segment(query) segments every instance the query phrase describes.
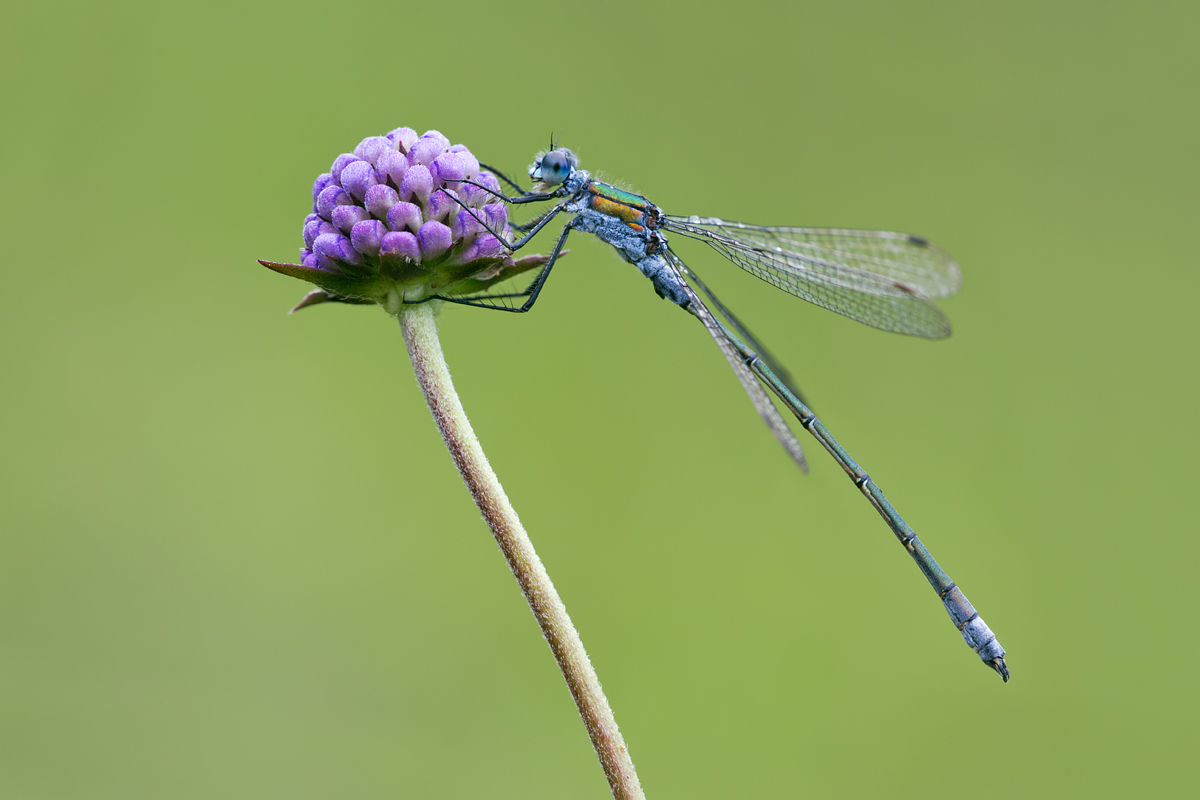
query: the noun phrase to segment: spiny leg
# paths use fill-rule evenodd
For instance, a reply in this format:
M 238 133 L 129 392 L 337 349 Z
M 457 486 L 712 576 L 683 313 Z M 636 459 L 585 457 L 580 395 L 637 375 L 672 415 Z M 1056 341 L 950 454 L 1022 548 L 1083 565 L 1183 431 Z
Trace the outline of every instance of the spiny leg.
M 555 209 L 551 209 L 535 217 L 530 221 L 523 223 L 509 223 L 512 228 L 520 233 L 524 233 L 531 229 L 534 225 L 538 224 L 549 214 L 553 213 Z
M 573 220 L 565 225 L 547 262 L 535 279 L 524 292 L 492 295 L 477 295 L 457 298 L 442 296 L 436 297 L 447 302 L 492 310 L 505 311 L 516 313 L 525 313 L 532 309 L 553 267 L 561 253 L 568 235 L 574 224 Z M 523 305 L 517 308 L 492 305 L 484 302 L 484 298 L 507 298 L 509 297 L 528 297 Z
M 532 192 L 523 189 L 515 182 L 506 175 L 488 164 L 479 163 L 481 168 L 490 172 L 500 180 L 507 184 L 522 196 L 532 194 Z
M 453 182 L 461 184 L 466 184 L 480 189 L 498 199 L 513 205 L 550 200 L 560 195 L 557 191 L 536 193 L 530 192 L 523 192 L 515 197 L 509 197 L 478 182 L 471 179 L 464 179 Z
M 510 252 L 515 252 L 523 247 L 555 216 L 562 211 L 566 204 L 560 204 L 544 214 L 528 231 L 525 235 L 513 243 L 507 242 L 502 233 L 496 231 L 476 214 L 476 210 L 469 207 L 455 194 L 440 186 L 436 191 L 442 192 L 460 206 L 504 247 Z

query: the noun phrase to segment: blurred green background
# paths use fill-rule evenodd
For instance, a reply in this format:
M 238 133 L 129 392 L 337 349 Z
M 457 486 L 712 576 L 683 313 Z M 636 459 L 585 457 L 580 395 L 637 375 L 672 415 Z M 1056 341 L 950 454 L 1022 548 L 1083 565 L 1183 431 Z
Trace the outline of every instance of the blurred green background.
M 881 333 L 786 297 L 687 241 L 678 249 L 790 366 L 826 423 L 877 480 L 1009 649 L 1010 685 L 977 663 L 894 538 L 830 459 L 805 436 L 815 469 L 803 479 L 763 427 L 710 340 L 601 243 L 580 237 L 529 316 L 450 307 L 441 316 L 442 341 L 471 419 L 589 647 L 650 798 L 1181 796 L 1197 784 L 1196 497 L 1198 113 L 1196 4 L 550 4 L 116 4 L 8 6 L 1 35 L 4 281 L 0 356 L 0 798 L 605 798 L 608 790 L 548 649 L 442 446 L 413 380 L 397 326 L 376 309 L 328 306 L 286 316 L 306 287 L 256 266 L 255 258 L 295 259 L 312 179 L 362 138 L 402 125 L 436 129 L 518 174 L 555 131 L 592 169 L 646 194 L 667 210 L 778 224 L 895 228 L 935 238 L 964 265 L 965 291 L 944 303 L 956 335 L 938 344 Z

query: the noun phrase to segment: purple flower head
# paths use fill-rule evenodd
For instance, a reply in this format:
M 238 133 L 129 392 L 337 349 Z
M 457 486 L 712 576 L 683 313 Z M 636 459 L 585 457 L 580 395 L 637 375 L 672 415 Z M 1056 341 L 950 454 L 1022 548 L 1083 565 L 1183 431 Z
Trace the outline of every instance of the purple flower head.
M 500 187 L 495 175 L 480 170 L 479 162 L 465 145 L 453 145 L 436 129 L 419 136 L 412 128 L 400 127 L 383 136 L 367 136 L 349 153 L 343 153 L 312 184 L 313 211 L 304 220 L 299 264 L 261 262 L 276 271 L 316 283 L 322 300 L 306 301 L 300 307 L 334 298 L 349 302 L 378 302 L 394 313 L 402 302 L 417 302 L 435 295 L 449 297 L 486 291 L 491 285 L 545 263 L 544 256 L 524 256 L 515 261 L 505 244 L 516 239 L 508 222 L 508 207 L 494 194 Z

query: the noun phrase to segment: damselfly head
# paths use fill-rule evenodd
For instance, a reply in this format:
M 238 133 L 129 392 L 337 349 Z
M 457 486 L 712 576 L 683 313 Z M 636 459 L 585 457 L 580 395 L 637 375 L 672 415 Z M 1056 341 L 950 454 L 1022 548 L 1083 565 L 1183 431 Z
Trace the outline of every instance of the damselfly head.
M 529 171 L 530 178 L 535 182 L 544 184 L 549 187 L 559 185 L 566 181 L 578 166 L 578 158 L 568 149 L 561 147 L 539 154 Z

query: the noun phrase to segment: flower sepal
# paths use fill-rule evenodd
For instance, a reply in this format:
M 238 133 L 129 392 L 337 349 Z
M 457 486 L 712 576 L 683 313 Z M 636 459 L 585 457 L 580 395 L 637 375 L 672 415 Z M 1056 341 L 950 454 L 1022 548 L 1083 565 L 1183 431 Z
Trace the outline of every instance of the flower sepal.
M 304 296 L 299 303 L 290 310 L 289 314 L 307 307 L 330 302 L 348 304 L 370 304 L 374 301 L 337 295 L 318 288 L 311 291 Z
M 259 260 L 261 265 L 278 273 L 303 280 L 320 287 L 319 291 L 360 304 L 366 304 L 383 301 L 394 282 L 381 275 L 376 275 L 363 278 L 331 273 L 323 269 L 288 263 Z

